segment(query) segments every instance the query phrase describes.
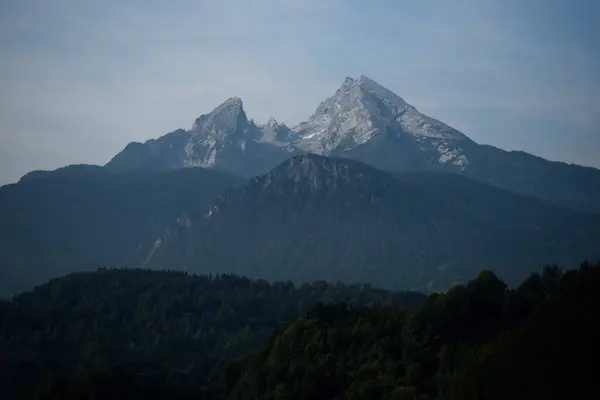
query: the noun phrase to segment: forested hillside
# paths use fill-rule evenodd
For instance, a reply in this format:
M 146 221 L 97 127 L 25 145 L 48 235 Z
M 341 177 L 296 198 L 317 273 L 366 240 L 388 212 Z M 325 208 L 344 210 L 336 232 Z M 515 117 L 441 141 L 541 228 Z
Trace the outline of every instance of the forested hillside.
M 600 216 L 587 214 L 506 191 L 449 173 L 416 172 L 392 174 L 349 159 L 305 155 L 292 157 L 268 173 L 224 192 L 206 207 L 191 215 L 192 224 L 173 228 L 179 235 L 167 234 L 147 265 L 153 268 L 177 268 L 200 273 L 221 272 L 274 280 L 363 282 L 390 289 L 409 289 L 427 292 L 446 290 L 456 283 L 466 283 L 484 269 L 493 271 L 510 285 L 517 285 L 539 266 L 551 263 L 574 266 L 583 259 L 600 259 Z
M 491 272 L 484 271 L 473 281 L 427 298 L 415 293 L 392 293 L 359 285 L 349 286 L 320 283 L 295 287 L 290 283 L 269 283 L 235 276 L 199 277 L 177 272 L 137 270 L 107 270 L 75 274 L 55 280 L 0 305 L 0 359 L 3 394 L 8 398 L 104 399 L 127 398 L 285 399 L 551 399 L 578 398 L 577 394 L 592 387 L 590 377 L 598 350 L 599 318 L 595 309 L 600 300 L 600 265 L 586 265 L 565 273 L 551 266 L 525 280 L 518 288 L 510 289 Z
M 542 275 L 533 275 L 515 290 L 511 290 L 491 272 L 483 272 L 467 285 L 456 287 L 444 294 L 432 295 L 425 304 L 406 313 L 388 308 L 365 309 L 345 305 L 317 306 L 270 340 L 268 347 L 248 362 L 229 398 L 236 399 L 382 399 L 396 400 L 431 399 L 457 400 L 508 399 L 515 400 L 583 398 L 578 395 L 593 390 L 592 370 L 599 348 L 597 338 L 600 331 L 600 319 L 596 309 L 600 301 L 600 264 L 595 266 L 584 265 L 580 270 L 563 273 L 558 268 L 546 268 Z
M 205 206 L 224 190 L 243 182 L 240 178 L 195 167 L 173 171 L 135 171 L 116 173 L 100 167 L 80 165 L 67 167 L 52 171 L 39 171 L 27 175 L 17 184 L 0 187 L 0 296 L 13 295 L 53 278 L 73 272 L 94 270 L 100 266 L 117 267 L 138 265 L 143 262 L 157 237 L 164 233 L 165 228 L 176 220 L 184 218 L 192 208 Z
M 68 398 L 90 390 L 90 386 L 120 391 L 128 386 L 117 379 L 130 379 L 130 384 L 140 391 L 189 394 L 198 399 L 199 395 L 214 399 L 215 384 L 220 394 L 219 378 L 222 365 L 260 348 L 272 332 L 307 311 L 317 302 L 344 302 L 363 306 L 376 304 L 403 308 L 423 302 L 427 298 L 419 293 L 382 291 L 361 285 L 329 284 L 321 281 L 296 287 L 290 282 L 271 283 L 229 275 L 207 277 L 188 275 L 182 272 L 139 270 L 106 270 L 78 273 L 57 279 L 0 304 L 0 386 L 8 398 L 22 392 L 30 399 L 50 392 L 54 398 Z M 118 380 L 108 385 L 95 382 L 107 373 Z

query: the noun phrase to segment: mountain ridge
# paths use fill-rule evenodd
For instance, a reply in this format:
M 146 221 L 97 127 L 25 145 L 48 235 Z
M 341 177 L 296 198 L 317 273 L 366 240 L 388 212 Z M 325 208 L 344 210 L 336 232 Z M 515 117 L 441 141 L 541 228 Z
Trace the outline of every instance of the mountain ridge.
M 570 265 L 600 257 L 597 252 L 600 230 L 599 216 L 565 207 L 483 183 L 449 171 L 386 171 L 352 158 L 305 153 L 291 156 L 267 173 L 245 180 L 212 168 L 144 169 L 122 171 L 87 165 L 73 165 L 56 170 L 29 174 L 19 183 L 0 188 L 0 293 L 15 293 L 47 278 L 96 266 L 138 265 L 212 273 L 224 271 L 274 278 L 345 280 L 405 286 L 426 290 L 443 289 L 485 266 L 518 279 L 528 266 L 554 262 Z
M 225 189 L 243 183 L 243 179 L 210 169 L 190 168 L 174 170 L 145 170 L 118 172 L 95 166 L 71 166 L 54 171 L 27 175 L 18 183 L 0 187 L 0 297 L 17 293 L 43 281 L 63 274 L 103 266 L 113 267 L 142 264 L 158 235 L 162 233 L 165 226 L 178 219 L 185 225 L 187 211 L 209 203 Z
M 313 114 L 305 121 L 291 128 L 271 117 L 266 124 L 258 125 L 246 115 L 241 98 L 232 96 L 210 112 L 197 118 L 189 130 L 179 129 L 156 139 L 151 139 L 143 143 L 130 143 L 106 164 L 107 169 L 123 170 L 144 168 L 157 169 L 172 169 L 195 166 L 215 169 L 247 178 L 264 174 L 294 155 L 312 153 L 326 156 L 351 158 L 388 171 L 407 171 L 416 170 L 449 171 L 508 190 L 583 211 L 600 214 L 600 170 L 590 167 L 551 161 L 523 152 L 508 151 L 475 142 L 463 133 L 436 119 L 424 115 L 402 98 L 367 76 L 362 75 L 356 79 L 347 77 L 334 94 L 320 103 Z
M 316 279 L 331 281 L 342 280 L 347 283 L 365 282 L 386 287 L 419 290 L 442 290 L 483 268 L 493 270 L 513 283 L 522 279 L 529 266 L 556 262 L 569 265 L 600 257 L 596 244 L 600 241 L 600 216 L 580 212 L 483 184 L 452 173 L 426 172 L 399 172 L 397 176 L 356 160 L 307 154 L 292 157 L 268 173 L 251 179 L 245 185 L 228 189 L 207 206 L 189 213 L 190 224 L 174 223 L 156 243 L 146 265 L 152 268 L 164 268 L 171 264 L 196 273 L 219 272 L 241 274 L 262 279 L 304 281 Z

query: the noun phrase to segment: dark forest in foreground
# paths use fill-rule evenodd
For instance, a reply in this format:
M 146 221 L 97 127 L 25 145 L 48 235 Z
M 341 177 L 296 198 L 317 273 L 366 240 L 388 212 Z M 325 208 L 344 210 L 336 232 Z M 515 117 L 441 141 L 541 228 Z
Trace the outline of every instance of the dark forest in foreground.
M 4 388 L 27 389 L 29 397 L 45 392 L 49 385 L 58 398 L 63 398 L 62 386 L 92 385 L 91 376 L 108 371 L 119 374 L 135 376 L 135 381 L 155 392 L 154 383 L 164 380 L 161 386 L 176 393 L 206 391 L 209 382 L 217 380 L 220 365 L 261 348 L 273 331 L 306 312 L 317 302 L 333 303 L 348 302 L 359 306 L 380 305 L 402 308 L 421 303 L 427 298 L 423 294 L 411 292 L 389 292 L 371 288 L 367 285 L 348 285 L 317 282 L 296 287 L 291 282 L 271 283 L 230 275 L 218 275 L 211 277 L 188 275 L 182 272 L 129 269 L 117 270 L 103 269 L 95 272 L 77 273 L 53 280 L 0 306 L 0 356 Z
M 517 288 L 509 288 L 491 272 L 483 271 L 473 282 L 427 297 L 411 292 L 388 292 L 361 285 L 333 285 L 322 282 L 296 287 L 290 283 L 271 283 L 226 275 L 210 278 L 171 272 L 139 270 L 102 270 L 59 278 L 0 305 L 0 362 L 3 398 L 84 398 L 344 399 L 554 399 L 574 397 L 592 386 L 589 377 L 598 348 L 599 318 L 595 308 L 600 302 L 600 263 L 564 273 L 556 267 L 546 267 L 541 274 L 533 274 Z

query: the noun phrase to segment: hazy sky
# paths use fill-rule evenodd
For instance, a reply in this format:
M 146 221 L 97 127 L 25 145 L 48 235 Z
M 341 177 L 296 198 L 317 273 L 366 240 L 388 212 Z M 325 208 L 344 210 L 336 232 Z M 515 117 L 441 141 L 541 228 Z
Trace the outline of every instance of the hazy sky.
M 520 149 L 551 159 L 600 167 L 600 0 L 225 0 L 0 0 L 0 184 L 11 182 L 32 169 L 51 169 L 74 163 L 104 163 L 131 141 L 143 141 L 179 128 L 189 128 L 196 117 L 211 110 L 228 97 L 241 96 L 248 116 L 265 123 L 270 114 L 291 126 L 310 116 L 320 101 L 332 94 L 347 76 L 365 74 L 389 88 L 424 112 L 461 130 L 476 141 L 509 149 Z

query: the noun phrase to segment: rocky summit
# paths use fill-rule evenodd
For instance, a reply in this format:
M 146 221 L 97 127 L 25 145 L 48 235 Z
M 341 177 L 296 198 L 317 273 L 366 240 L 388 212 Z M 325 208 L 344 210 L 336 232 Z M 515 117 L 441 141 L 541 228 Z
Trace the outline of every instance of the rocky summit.
M 292 156 L 306 153 L 355 159 L 388 171 L 441 171 L 452 172 L 511 191 L 591 213 L 600 213 L 600 170 L 550 161 L 522 152 L 507 151 L 477 143 L 456 129 L 423 114 L 399 96 L 365 75 L 356 79 L 348 77 L 334 94 L 319 104 L 315 112 L 305 121 L 291 128 L 272 117 L 265 125 L 258 125 L 247 117 L 242 100 L 238 97 L 232 97 L 209 113 L 199 116 L 189 130 L 180 129 L 144 143 L 130 143 L 105 166 L 114 170 L 151 169 L 174 169 L 184 167 L 196 167 L 211 168 L 244 177 L 262 175 Z
M 381 147 L 383 142 L 399 151 L 406 150 L 406 141 L 412 141 L 412 150 L 428 154 L 423 159 L 451 165 L 463 171 L 468 165 L 468 159 L 461 147 L 461 143 L 469 140 L 464 134 L 436 120 L 423 115 L 414 107 L 392 92 L 362 74 L 358 79 L 347 78 L 333 96 L 322 102 L 308 120 L 292 128 L 280 123 L 273 117 L 263 126 L 248 120 L 240 97 L 230 98 L 210 112 L 197 118 L 190 130 L 186 131 L 179 130 L 166 135 L 157 140 L 150 140 L 142 145 L 152 150 L 144 152 L 148 158 L 168 158 L 175 161 L 166 164 L 171 168 L 195 166 L 218 168 L 242 175 L 262 174 L 279 163 L 282 155 L 286 157 L 294 154 L 307 152 L 322 155 L 349 156 L 361 159 L 360 153 L 370 146 Z M 108 163 L 109 167 L 121 169 L 148 166 L 152 161 L 131 155 L 131 148 L 142 144 L 132 144 Z M 250 165 L 238 170 L 234 167 L 240 159 L 268 159 L 263 169 Z M 153 160 L 155 164 L 165 165 L 159 160 Z

